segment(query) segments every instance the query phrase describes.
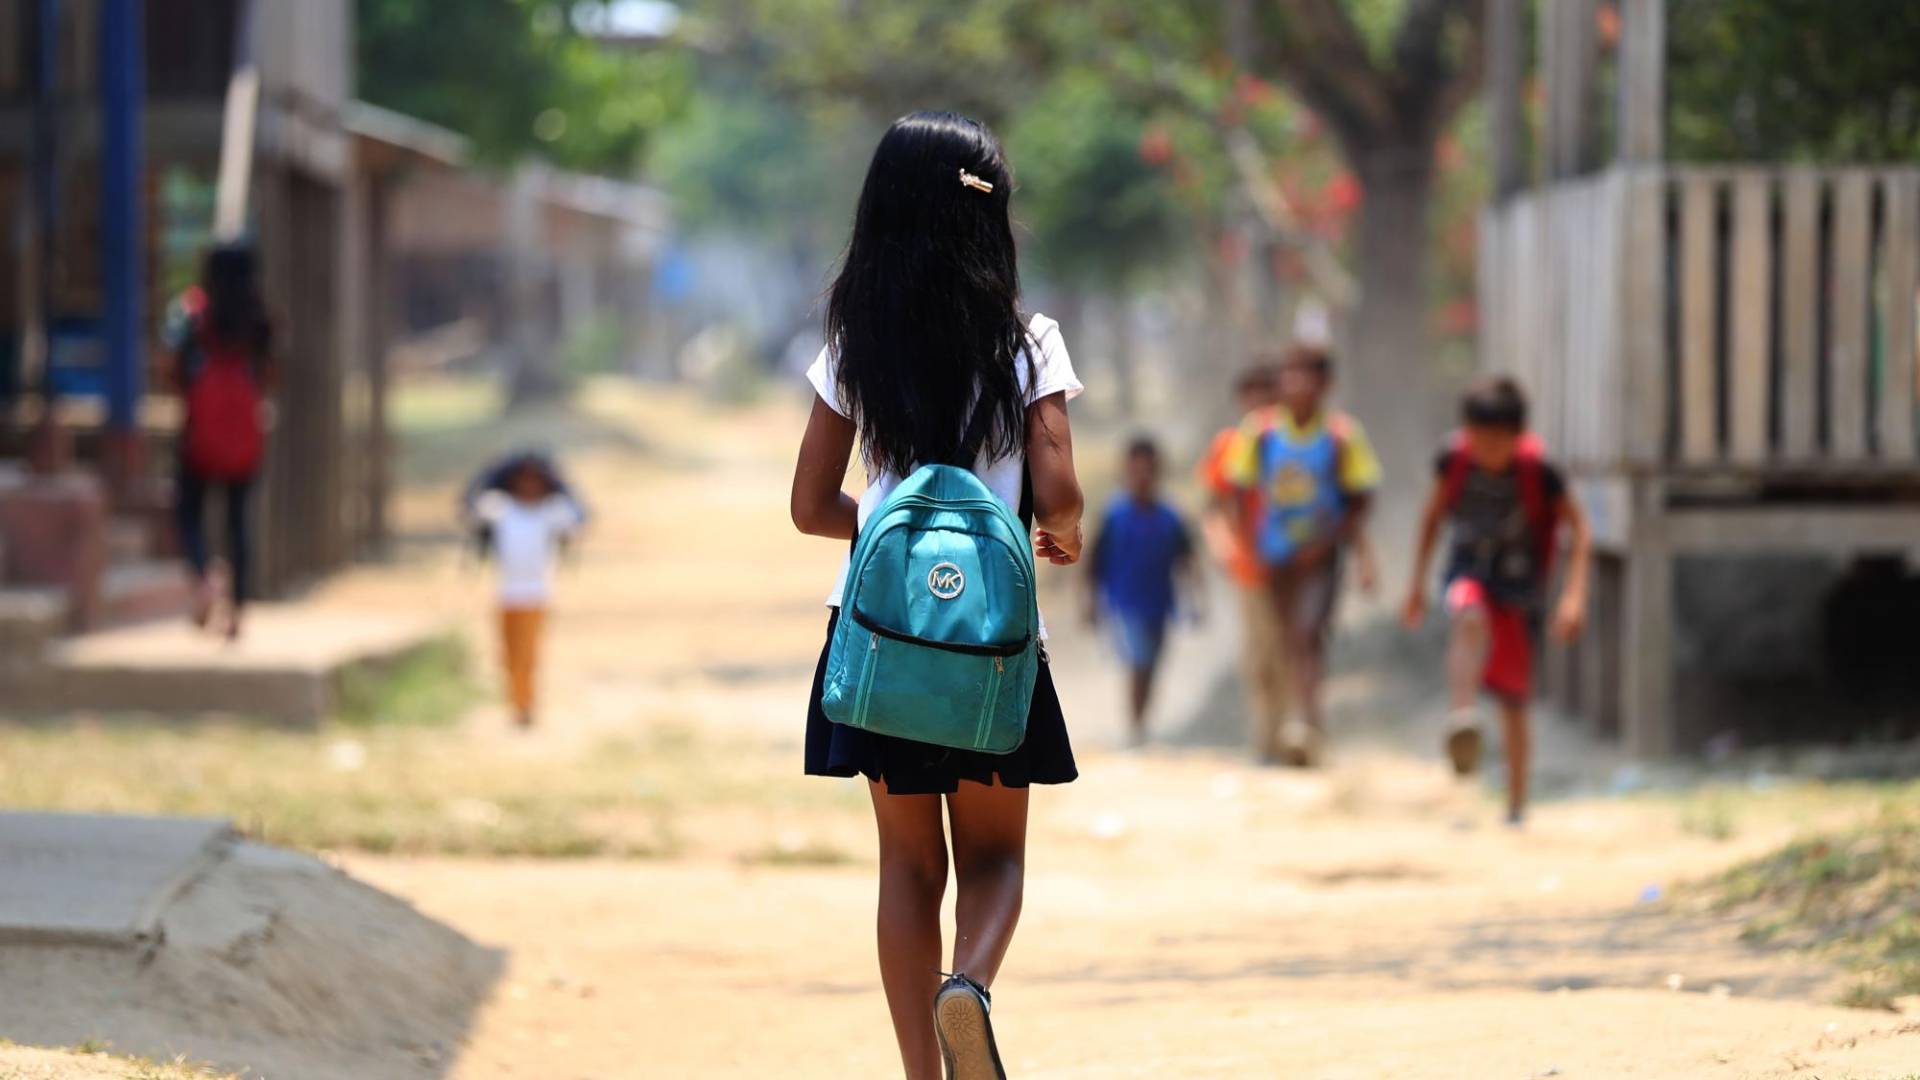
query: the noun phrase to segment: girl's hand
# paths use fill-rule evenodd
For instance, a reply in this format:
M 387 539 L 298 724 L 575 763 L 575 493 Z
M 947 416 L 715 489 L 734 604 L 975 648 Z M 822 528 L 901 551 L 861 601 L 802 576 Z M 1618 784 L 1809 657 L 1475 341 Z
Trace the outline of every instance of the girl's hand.
M 1035 529 L 1033 533 L 1034 552 L 1037 558 L 1044 559 L 1055 565 L 1071 565 L 1079 560 L 1083 546 L 1082 530 L 1076 526 L 1070 535 L 1057 535 L 1042 529 Z

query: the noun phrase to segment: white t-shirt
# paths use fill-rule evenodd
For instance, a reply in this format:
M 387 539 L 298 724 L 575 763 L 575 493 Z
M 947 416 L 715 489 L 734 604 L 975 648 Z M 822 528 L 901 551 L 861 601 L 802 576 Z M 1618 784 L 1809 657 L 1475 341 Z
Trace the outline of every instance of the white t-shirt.
M 1074 371 L 1057 322 L 1038 314 L 1031 317 L 1028 334 L 1039 351 L 1033 362 L 1029 386 L 1029 366 L 1023 361 L 1015 365 L 1027 405 L 1056 393 L 1063 393 L 1070 399 L 1079 395 L 1084 388 Z M 984 450 L 972 470 L 1009 508 L 1018 511 L 1024 471 L 1024 451 L 991 461 Z M 829 348 L 823 348 L 805 374 L 823 402 L 842 416 L 849 416 L 849 409 L 840 401 L 836 381 L 836 359 Z M 877 471 L 868 463 L 868 485 L 859 502 L 858 521 L 863 528 L 872 512 L 904 478 L 891 470 Z M 827 601 L 830 606 L 840 606 L 847 572 L 844 561 Z
M 544 607 L 551 593 L 551 569 L 561 541 L 580 527 L 583 515 L 571 499 L 557 494 L 529 504 L 500 491 L 490 491 L 479 497 L 475 506 L 476 515 L 491 527 L 493 556 L 498 569 L 497 597 L 502 606 L 512 608 Z

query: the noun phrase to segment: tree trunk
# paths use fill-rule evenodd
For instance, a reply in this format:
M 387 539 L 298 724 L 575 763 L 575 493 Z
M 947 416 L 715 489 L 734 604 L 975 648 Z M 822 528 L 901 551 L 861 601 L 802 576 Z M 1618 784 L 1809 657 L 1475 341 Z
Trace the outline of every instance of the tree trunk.
M 1355 162 L 1364 193 L 1356 247 L 1356 267 L 1360 296 L 1346 337 L 1348 354 L 1340 369 L 1342 399 L 1369 432 L 1381 457 L 1387 480 L 1377 512 L 1382 537 L 1398 536 L 1410 529 L 1414 502 L 1427 477 L 1427 463 L 1442 434 L 1451 403 L 1443 400 L 1428 334 L 1426 279 L 1429 234 L 1428 221 L 1435 179 L 1430 140 L 1415 137 L 1402 143 L 1375 147 Z

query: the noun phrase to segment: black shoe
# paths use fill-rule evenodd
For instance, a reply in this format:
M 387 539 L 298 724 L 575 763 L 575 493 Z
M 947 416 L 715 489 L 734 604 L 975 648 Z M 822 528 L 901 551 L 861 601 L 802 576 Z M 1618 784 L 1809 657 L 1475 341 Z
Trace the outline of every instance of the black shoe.
M 934 1018 L 948 1080 L 1006 1080 L 1006 1074 L 998 1053 L 989 1018 L 990 996 L 986 988 L 964 974 L 953 974 L 942 985 L 934 998 Z

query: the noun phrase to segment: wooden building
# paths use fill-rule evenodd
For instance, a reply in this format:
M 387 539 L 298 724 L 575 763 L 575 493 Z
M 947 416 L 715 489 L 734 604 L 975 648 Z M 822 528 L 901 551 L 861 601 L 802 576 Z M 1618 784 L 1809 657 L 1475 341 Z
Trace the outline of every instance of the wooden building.
M 171 542 L 165 523 L 176 404 L 149 387 L 160 316 L 170 295 L 190 279 L 198 253 L 210 239 L 212 185 L 221 149 L 223 107 L 249 6 L 251 48 L 261 76 L 247 233 L 258 246 L 267 300 L 278 321 L 281 381 L 259 505 L 256 579 L 265 593 L 281 591 L 344 563 L 366 542 L 381 517 L 367 496 L 375 467 L 369 366 L 382 358 L 362 352 L 364 236 L 348 226 L 360 213 L 352 140 L 341 121 L 354 84 L 352 0 L 22 0 L 0 0 L 0 238 L 0 466 L 17 496 L 46 471 L 20 469 L 24 432 L 51 414 L 77 453 L 59 482 L 67 492 L 97 486 L 99 535 L 73 536 L 66 552 L 39 552 L 18 537 L 0 566 L 0 585 L 63 585 L 72 591 L 76 627 L 115 619 L 115 582 L 161 583 L 158 573 L 114 575 L 111 560 L 123 553 L 159 564 Z M 35 176 L 47 177 L 54 199 L 35 201 Z M 50 244 L 37 243 L 38 221 L 53 221 Z M 147 542 L 108 541 L 144 528 Z
M 1674 709 L 1673 627 L 1675 559 L 1738 553 L 1818 553 L 1851 558 L 1920 552 L 1920 398 L 1916 397 L 1916 296 L 1920 288 L 1920 169 L 1899 167 L 1672 164 L 1664 155 L 1665 0 L 1619 0 L 1614 102 L 1599 98 L 1599 0 L 1557 0 L 1541 7 L 1539 50 L 1546 83 L 1545 181 L 1529 187 L 1522 147 L 1520 0 L 1491 0 L 1489 111 L 1499 199 L 1482 220 L 1480 257 L 1483 366 L 1519 375 L 1532 394 L 1537 425 L 1568 470 L 1596 529 L 1599 559 L 1592 633 L 1552 662 L 1554 691 L 1602 731 L 1618 731 L 1633 753 L 1654 757 L 1685 749 Z M 1611 153 L 1599 146 L 1605 110 L 1613 111 Z

